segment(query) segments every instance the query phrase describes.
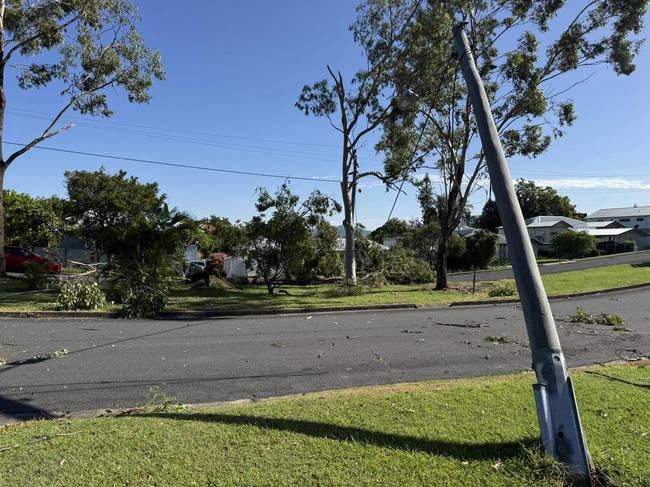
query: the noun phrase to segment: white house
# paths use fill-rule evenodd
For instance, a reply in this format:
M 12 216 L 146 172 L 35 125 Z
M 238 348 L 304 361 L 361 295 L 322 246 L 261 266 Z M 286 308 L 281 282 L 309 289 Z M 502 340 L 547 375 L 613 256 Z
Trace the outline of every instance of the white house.
M 586 221 L 601 223 L 607 221 L 615 221 L 628 228 L 635 228 L 650 231 L 650 206 L 639 206 L 635 205 L 632 207 L 601 209 L 587 216 Z
M 536 255 L 543 254 L 551 251 L 552 238 L 557 234 L 569 231 L 579 231 L 587 233 L 596 237 L 599 243 L 605 248 L 608 244 L 616 244 L 631 240 L 635 241 L 639 249 L 645 249 L 650 248 L 650 234 L 643 229 L 626 227 L 624 223 L 611 218 L 591 221 L 587 222 L 566 217 L 554 216 L 539 216 L 526 220 L 528 232 Z M 500 236 L 500 256 L 507 255 L 507 243 L 504 236 L 503 227 L 499 227 L 498 232 Z

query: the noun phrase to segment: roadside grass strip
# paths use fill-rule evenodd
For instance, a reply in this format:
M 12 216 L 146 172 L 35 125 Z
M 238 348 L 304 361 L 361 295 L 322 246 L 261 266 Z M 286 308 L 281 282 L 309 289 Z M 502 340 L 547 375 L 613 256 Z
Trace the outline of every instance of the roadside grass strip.
M 541 452 L 531 385 L 535 376 L 527 373 L 509 376 L 402 384 L 329 392 L 246 404 L 195 408 L 175 407 L 168 401 L 156 406 L 148 406 L 128 415 L 78 420 L 37 421 L 0 428 L 0 486 L 179 485 L 341 485 L 398 485 L 563 486 L 565 469 Z M 572 372 L 589 446 L 603 485 L 650 486 L 650 366 L 646 361 L 633 364 L 590 368 Z

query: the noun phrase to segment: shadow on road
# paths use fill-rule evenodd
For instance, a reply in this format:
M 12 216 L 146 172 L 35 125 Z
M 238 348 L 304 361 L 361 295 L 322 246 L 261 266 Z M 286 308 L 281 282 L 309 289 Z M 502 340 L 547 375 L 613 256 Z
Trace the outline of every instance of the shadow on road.
M 317 438 L 329 439 L 410 451 L 417 451 L 441 456 L 452 457 L 464 460 L 476 460 L 501 459 L 525 456 L 527 451 L 537 446 L 539 442 L 535 439 L 529 438 L 516 442 L 478 443 L 465 443 L 397 435 L 357 428 L 302 420 L 212 413 L 192 413 L 186 414 L 169 412 L 140 414 L 136 417 L 150 417 L 176 420 L 209 422 L 233 425 L 243 425 L 302 434 Z
M 20 420 L 41 419 L 46 419 L 55 417 L 52 414 L 45 410 L 29 404 L 27 402 L 14 400 L 0 395 L 0 417 L 9 417 Z

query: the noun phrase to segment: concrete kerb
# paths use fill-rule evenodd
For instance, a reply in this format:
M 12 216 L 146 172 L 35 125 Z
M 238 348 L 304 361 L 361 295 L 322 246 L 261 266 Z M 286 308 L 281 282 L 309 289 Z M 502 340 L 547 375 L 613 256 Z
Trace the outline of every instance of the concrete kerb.
M 268 316 L 297 315 L 378 311 L 438 309 L 445 308 L 510 304 L 519 303 L 518 297 L 510 299 L 499 299 L 464 301 L 458 301 L 445 304 L 417 305 L 413 303 L 383 304 L 367 306 L 351 306 L 285 309 L 275 310 L 263 310 L 255 309 L 173 312 L 164 313 L 157 319 L 162 320 L 192 320 L 199 319 L 256 316 Z M 119 312 L 79 312 L 57 311 L 29 312 L 0 312 L 0 319 L 112 319 L 119 318 Z M 650 283 L 640 284 L 578 293 L 549 296 L 549 300 L 560 300 L 611 293 L 650 287 Z

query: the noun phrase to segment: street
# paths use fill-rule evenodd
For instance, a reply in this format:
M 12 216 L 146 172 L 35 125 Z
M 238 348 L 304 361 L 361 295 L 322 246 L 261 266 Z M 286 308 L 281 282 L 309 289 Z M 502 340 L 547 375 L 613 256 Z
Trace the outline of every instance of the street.
M 0 321 L 0 355 L 7 363 L 0 367 L 0 421 L 82 410 L 146 405 L 150 386 L 159 386 L 160 392 L 177 398 L 183 404 L 265 397 L 365 385 L 507 373 L 530 369 L 530 355 L 520 305 L 506 304 L 457 308 L 213 319 L 202 321 L 47 320 L 12 319 Z M 551 302 L 569 367 L 650 354 L 650 287 L 638 290 Z M 625 332 L 604 325 L 569 324 L 562 321 L 580 305 L 590 314 L 615 313 L 626 319 Z M 507 337 L 507 343 L 493 343 L 485 338 L 492 336 Z

